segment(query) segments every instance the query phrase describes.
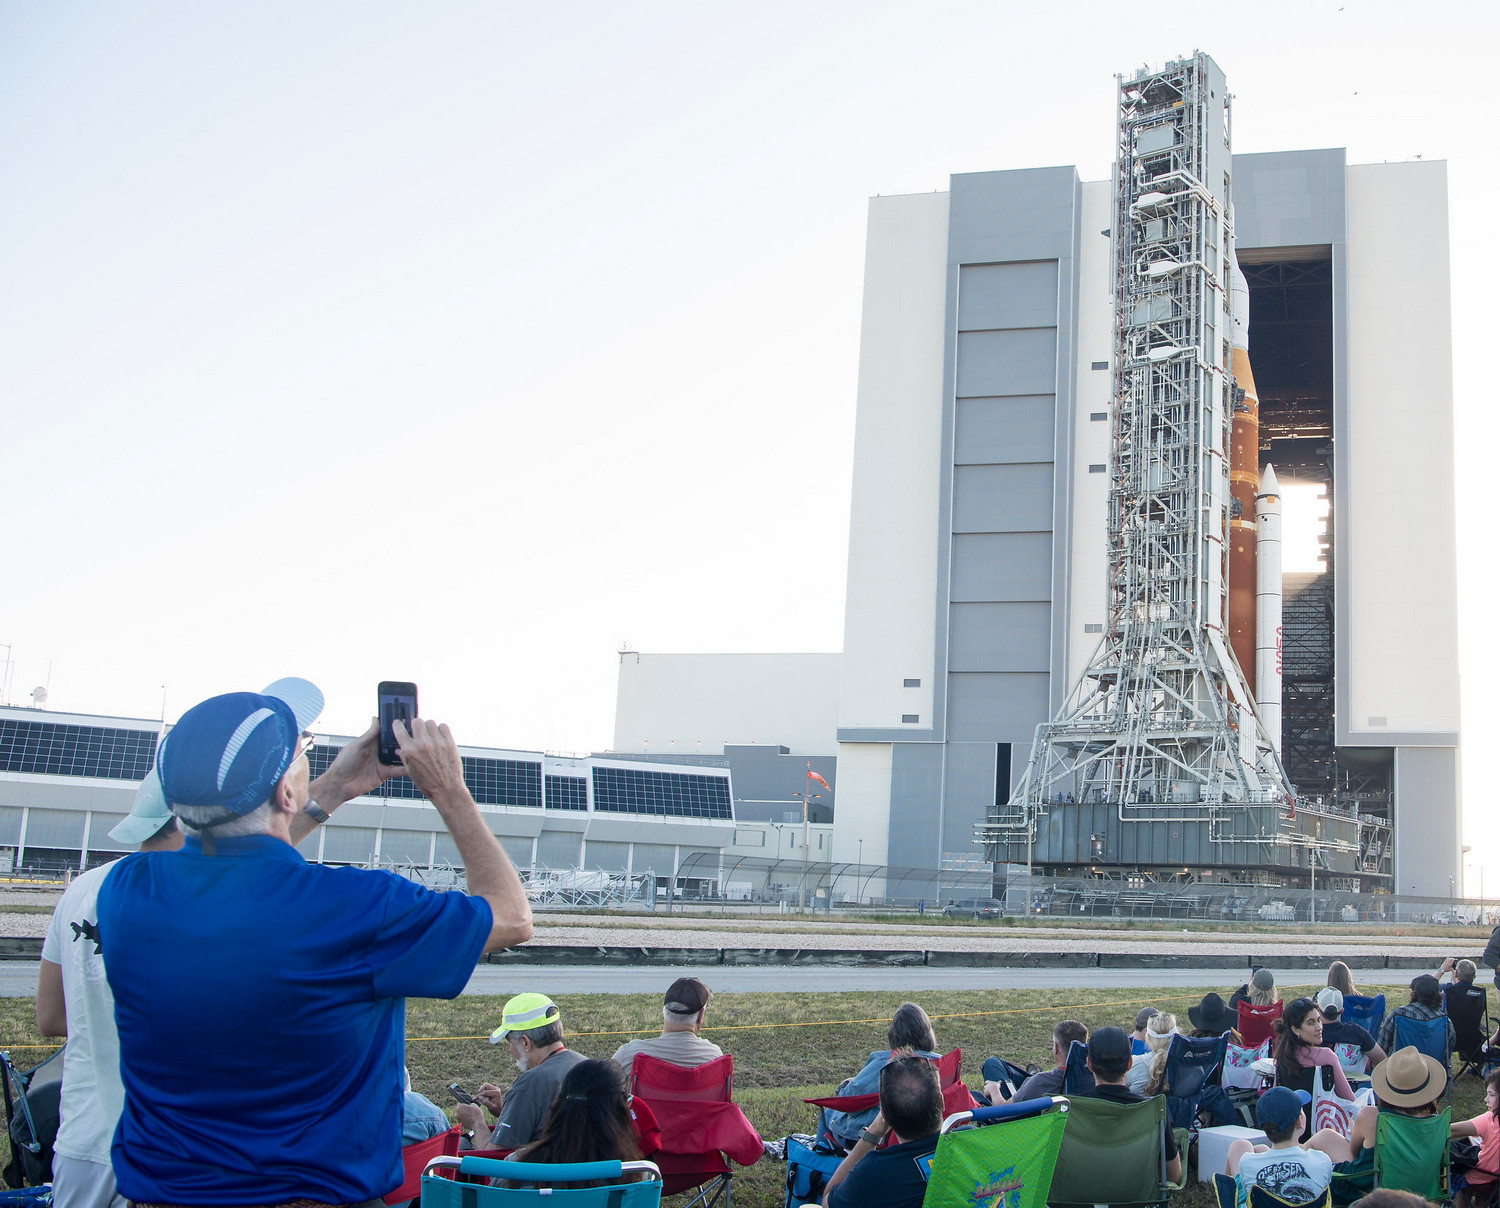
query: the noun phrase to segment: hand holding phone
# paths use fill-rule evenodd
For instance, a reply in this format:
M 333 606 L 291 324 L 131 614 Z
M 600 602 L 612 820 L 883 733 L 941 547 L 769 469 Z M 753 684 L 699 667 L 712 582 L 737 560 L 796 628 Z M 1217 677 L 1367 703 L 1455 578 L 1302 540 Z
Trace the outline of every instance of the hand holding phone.
M 399 719 L 409 730 L 413 720 L 418 716 L 416 684 L 410 682 L 384 681 L 378 685 L 378 711 L 380 728 L 378 758 L 380 764 L 388 766 L 402 765 L 403 761 L 393 733 L 393 723 Z
M 456 1082 L 449 1084 L 448 1089 L 450 1093 L 457 1102 L 461 1104 L 475 1104 L 476 1100 L 459 1083 Z

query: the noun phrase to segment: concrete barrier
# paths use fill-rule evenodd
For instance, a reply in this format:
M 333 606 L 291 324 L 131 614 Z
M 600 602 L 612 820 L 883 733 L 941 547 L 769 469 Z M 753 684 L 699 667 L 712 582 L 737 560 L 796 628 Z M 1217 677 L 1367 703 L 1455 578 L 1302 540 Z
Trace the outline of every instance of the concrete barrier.
M 488 962 L 492 964 L 585 965 L 616 966 L 639 965 L 654 966 L 694 966 L 717 965 L 721 963 L 721 951 L 717 949 L 536 945 L 528 944 L 489 954 Z
M 919 950 L 846 950 L 824 949 L 725 949 L 721 951 L 722 964 L 732 966 L 808 966 L 881 967 L 921 967 L 924 963 L 925 952 Z
M 40 960 L 43 939 L 38 937 L 0 937 L 0 960 Z
M 1247 957 L 1218 954 L 1207 955 L 1172 953 L 1136 953 L 1117 951 L 1096 954 L 1099 968 L 1116 969 L 1157 969 L 1198 968 L 1248 970 Z
M 927 951 L 926 963 L 929 968 L 1086 968 L 1097 966 L 1099 955 L 1091 952 L 991 952 L 954 951 Z

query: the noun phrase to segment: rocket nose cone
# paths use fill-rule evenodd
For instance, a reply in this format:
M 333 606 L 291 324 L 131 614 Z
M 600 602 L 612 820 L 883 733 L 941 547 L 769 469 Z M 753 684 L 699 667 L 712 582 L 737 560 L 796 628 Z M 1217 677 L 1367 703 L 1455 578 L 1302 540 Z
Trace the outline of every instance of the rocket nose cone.
M 1273 466 L 1268 464 L 1262 472 L 1258 491 L 1259 495 L 1280 494 L 1279 483 Z

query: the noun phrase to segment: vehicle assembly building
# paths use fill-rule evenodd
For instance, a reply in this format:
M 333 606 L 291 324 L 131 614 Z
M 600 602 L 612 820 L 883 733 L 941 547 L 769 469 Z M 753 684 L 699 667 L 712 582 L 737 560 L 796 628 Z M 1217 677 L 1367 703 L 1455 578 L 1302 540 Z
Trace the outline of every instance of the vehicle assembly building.
M 875 197 L 869 205 L 844 640 L 833 734 L 800 732 L 791 749 L 838 755 L 834 858 L 960 872 L 993 860 L 998 881 L 1019 864 L 1056 877 L 1213 880 L 1450 898 L 1462 890 L 1447 168 L 1440 161 L 1350 165 L 1340 148 L 1233 155 L 1230 99 L 1221 70 L 1202 54 L 1120 82 L 1116 180 L 1083 181 L 1071 166 L 956 174 L 947 192 Z M 640 726 L 640 656 L 622 670 L 616 746 L 739 740 L 709 690 Z M 1281 502 L 1287 487 L 1320 485 L 1329 503 L 1321 573 L 1280 574 Z M 809 694 L 807 670 L 766 655 L 757 672 L 724 682 L 740 716 L 760 700 L 762 741 L 776 732 L 776 694 Z M 692 677 L 652 670 L 663 691 Z

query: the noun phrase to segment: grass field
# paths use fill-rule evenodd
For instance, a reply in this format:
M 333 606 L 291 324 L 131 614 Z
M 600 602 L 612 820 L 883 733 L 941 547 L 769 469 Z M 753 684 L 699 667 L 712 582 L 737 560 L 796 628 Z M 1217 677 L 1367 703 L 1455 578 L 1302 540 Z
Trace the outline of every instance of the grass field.
M 736 1099 L 765 1138 L 812 1130 L 816 1111 L 801 1100 L 828 1092 L 857 1069 L 871 1050 L 883 1047 L 886 1024 L 903 995 L 871 992 L 802 994 L 722 994 L 714 997 L 704 1034 L 735 1056 Z M 1076 1018 L 1091 1028 L 1108 1024 L 1129 1026 L 1138 1007 L 1149 1004 L 1176 1013 L 1186 1028 L 1186 1010 L 1210 989 L 1228 995 L 1228 985 L 1193 990 L 1010 990 L 929 992 L 917 997 L 932 1017 L 941 1049 L 962 1048 L 967 1082 L 977 1088 L 979 1064 L 986 1055 L 1000 1054 L 1020 1064 L 1050 1062 L 1050 1030 L 1060 1018 Z M 487 1035 L 497 1025 L 503 999 L 477 996 L 446 1002 L 414 999 L 408 1003 L 407 1052 L 414 1088 L 447 1107 L 447 1083 L 508 1085 L 516 1074 L 505 1049 L 489 1045 Z M 657 1034 L 661 999 L 656 995 L 557 995 L 570 1047 L 591 1057 L 606 1057 L 632 1036 Z M 744 1208 L 773 1208 L 783 1203 L 784 1166 L 764 1162 L 739 1173 L 733 1200 Z M 16 1048 L 37 1041 L 30 999 L 0 1000 L 0 1031 L 21 1066 L 49 1050 Z M 1454 1118 L 1469 1118 L 1482 1108 L 1482 1085 L 1470 1076 L 1455 1087 Z M 1172 1208 L 1209 1208 L 1213 1198 L 1191 1181 L 1188 1190 L 1173 1197 Z M 1395 1003 L 1404 999 L 1404 988 L 1384 987 Z M 535 970 L 536 988 L 545 990 L 545 969 Z M 1289 997 L 1298 987 L 1282 987 Z

